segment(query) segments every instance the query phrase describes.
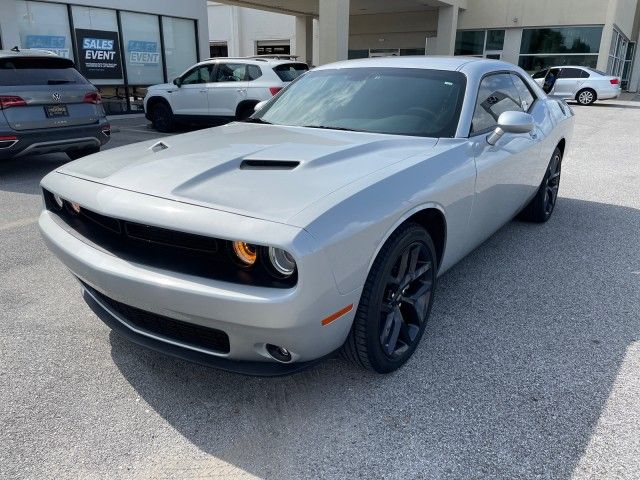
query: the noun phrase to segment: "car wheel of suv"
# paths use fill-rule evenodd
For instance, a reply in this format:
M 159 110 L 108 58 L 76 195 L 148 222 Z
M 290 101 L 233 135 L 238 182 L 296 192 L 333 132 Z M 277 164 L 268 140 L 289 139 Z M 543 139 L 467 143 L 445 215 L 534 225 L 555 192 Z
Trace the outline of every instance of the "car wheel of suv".
M 97 153 L 100 151 L 100 147 L 88 147 L 90 148 L 85 148 L 81 149 L 68 151 L 67 154 L 71 160 L 75 160 L 89 155 Z
M 579 104 L 587 106 L 593 104 L 596 100 L 596 92 L 592 89 L 588 88 L 580 91 L 576 94 L 576 99 Z
M 342 350 L 343 357 L 362 367 L 380 373 L 389 373 L 401 367 L 413 354 L 423 334 L 430 314 L 436 282 L 437 263 L 434 244 L 426 230 L 416 223 L 407 223 L 394 232 L 384 245 L 375 261 L 365 284 L 358 309 L 350 332 Z
M 173 113 L 170 107 L 164 103 L 157 103 L 152 107 L 151 114 L 151 119 L 153 127 L 160 132 L 165 133 L 172 132 L 175 127 L 175 122 Z
M 544 178 L 535 196 L 519 215 L 520 219 L 531 222 L 542 223 L 546 222 L 551 216 L 554 210 L 557 199 L 560 184 L 562 157 L 562 153 L 559 148 L 556 148 L 553 154 Z

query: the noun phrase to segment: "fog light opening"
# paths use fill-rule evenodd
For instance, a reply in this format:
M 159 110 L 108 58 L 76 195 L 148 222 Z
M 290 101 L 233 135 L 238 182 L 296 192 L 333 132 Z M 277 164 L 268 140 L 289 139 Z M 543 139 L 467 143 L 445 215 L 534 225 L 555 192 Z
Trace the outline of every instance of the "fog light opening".
M 266 344 L 266 349 L 270 356 L 276 360 L 283 363 L 287 363 L 292 360 L 292 356 L 290 352 L 286 348 L 273 345 L 269 344 Z

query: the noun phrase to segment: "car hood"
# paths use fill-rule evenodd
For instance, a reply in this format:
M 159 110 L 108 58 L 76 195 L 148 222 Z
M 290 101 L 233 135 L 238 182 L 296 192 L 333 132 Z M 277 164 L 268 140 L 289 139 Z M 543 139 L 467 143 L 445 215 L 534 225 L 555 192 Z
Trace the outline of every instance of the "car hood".
M 312 203 L 355 181 L 419 153 L 425 154 L 437 144 L 437 139 L 265 125 L 245 123 L 233 123 L 228 125 L 136 144 L 105 151 L 62 166 L 57 172 L 113 187 L 258 218 L 285 223 Z

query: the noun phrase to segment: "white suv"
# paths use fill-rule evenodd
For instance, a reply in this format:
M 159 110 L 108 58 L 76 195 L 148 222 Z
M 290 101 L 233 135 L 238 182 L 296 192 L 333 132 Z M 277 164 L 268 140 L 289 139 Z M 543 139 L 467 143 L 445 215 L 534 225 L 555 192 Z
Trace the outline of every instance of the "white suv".
M 215 124 L 224 121 L 245 119 L 252 114 L 257 103 L 269 99 L 276 94 L 290 82 L 308 70 L 306 63 L 276 58 L 247 57 L 249 58 L 216 58 L 201 62 L 192 67 L 169 84 L 162 84 L 149 87 L 144 102 L 146 116 L 153 124 L 154 128 L 162 132 L 169 132 L 179 123 Z

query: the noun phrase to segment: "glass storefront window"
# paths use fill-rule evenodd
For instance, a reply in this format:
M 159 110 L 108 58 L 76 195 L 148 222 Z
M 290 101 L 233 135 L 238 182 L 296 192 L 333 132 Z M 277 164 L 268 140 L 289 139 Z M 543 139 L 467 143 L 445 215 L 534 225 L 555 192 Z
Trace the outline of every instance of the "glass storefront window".
M 571 65 L 583 66 L 587 67 L 596 68 L 597 65 L 598 55 L 521 55 L 519 58 L 519 66 L 529 73 L 534 73 L 546 68 L 554 66 Z
M 171 81 L 187 70 L 191 66 L 197 62 L 197 55 L 195 29 L 195 24 L 193 20 L 175 18 L 171 17 L 162 17 L 166 64 L 168 80 Z
M 602 35 L 602 26 L 596 27 L 574 27 L 552 28 L 526 29 L 523 30 L 522 40 L 520 54 L 567 54 L 571 53 L 578 54 L 588 54 L 586 53 L 598 54 Z
M 160 34 L 158 17 L 154 15 L 125 12 L 121 12 L 121 21 L 124 52 L 128 83 L 132 85 L 152 85 L 164 82 L 162 58 L 160 50 Z
M 487 30 L 486 50 L 491 51 L 499 51 L 503 50 L 504 44 L 505 34 L 505 30 Z
M 18 17 L 18 25 L 21 47 L 27 49 L 41 49 L 51 51 L 62 57 L 73 59 L 73 53 L 69 23 L 68 14 L 66 5 L 33 1 L 16 0 L 16 6 Z
M 456 35 L 455 55 L 478 56 L 484 56 L 485 38 L 485 30 L 480 30 L 478 31 L 458 31 Z

